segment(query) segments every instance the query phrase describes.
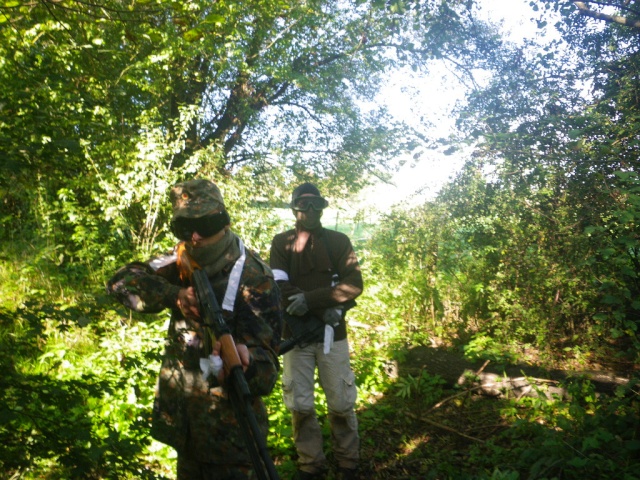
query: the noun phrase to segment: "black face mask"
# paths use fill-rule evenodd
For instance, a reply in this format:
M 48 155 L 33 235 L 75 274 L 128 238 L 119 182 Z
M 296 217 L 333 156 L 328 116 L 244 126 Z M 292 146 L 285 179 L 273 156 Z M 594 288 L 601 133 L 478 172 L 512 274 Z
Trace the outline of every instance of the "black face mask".
M 230 224 L 230 217 L 226 211 L 212 214 L 196 218 L 180 217 L 171 222 L 171 229 L 173 233 L 178 239 L 186 241 L 191 240 L 193 233 L 196 232 L 201 236 L 205 238 L 210 237 L 221 231 L 226 225 Z

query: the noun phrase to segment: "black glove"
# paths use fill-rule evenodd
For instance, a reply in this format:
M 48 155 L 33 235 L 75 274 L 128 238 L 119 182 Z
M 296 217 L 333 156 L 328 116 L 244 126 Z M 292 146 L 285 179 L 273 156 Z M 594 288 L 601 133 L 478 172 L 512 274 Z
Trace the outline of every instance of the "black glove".
M 343 309 L 334 307 L 332 308 L 326 309 L 324 313 L 323 318 L 324 323 L 333 327 L 337 326 L 339 324 L 342 317 Z

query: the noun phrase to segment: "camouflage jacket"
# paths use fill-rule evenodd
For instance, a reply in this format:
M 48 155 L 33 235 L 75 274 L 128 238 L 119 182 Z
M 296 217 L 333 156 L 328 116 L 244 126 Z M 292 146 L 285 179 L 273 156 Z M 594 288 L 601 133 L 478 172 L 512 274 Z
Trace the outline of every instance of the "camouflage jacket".
M 172 309 L 163 361 L 157 385 L 153 413 L 152 437 L 175 448 L 179 453 L 188 451 L 191 456 L 203 462 L 245 464 L 251 464 L 244 441 L 225 390 L 212 376 L 205 380 L 200 368 L 202 328 L 199 323 L 185 318 L 176 306 L 177 292 L 186 285 L 180 279 L 178 269 L 172 256 L 154 258 L 147 263 L 135 262 L 122 267 L 107 284 L 108 292 L 128 308 L 144 313 L 156 313 L 166 308 Z M 254 253 L 247 250 L 233 312 L 224 312 L 225 320 L 231 329 L 235 342 L 246 344 L 251 355 L 251 363 L 245 374 L 252 394 L 254 411 L 265 437 L 268 429 L 266 412 L 260 396 L 271 393 L 277 379 L 279 364 L 275 350 L 280 340 L 282 317 L 279 291 L 269 267 Z M 233 262 L 209 279 L 218 300 L 222 303 Z

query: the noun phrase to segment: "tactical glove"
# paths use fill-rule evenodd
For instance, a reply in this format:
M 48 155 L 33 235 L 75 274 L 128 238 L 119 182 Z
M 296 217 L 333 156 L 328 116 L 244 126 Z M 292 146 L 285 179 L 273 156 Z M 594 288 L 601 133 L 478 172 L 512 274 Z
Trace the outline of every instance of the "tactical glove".
M 292 302 L 290 304 L 286 310 L 290 315 L 299 316 L 306 314 L 309 310 L 303 293 L 299 293 L 288 297 L 288 300 Z
M 333 327 L 338 325 L 342 317 L 342 308 L 330 308 L 325 310 L 323 317 L 324 323 Z

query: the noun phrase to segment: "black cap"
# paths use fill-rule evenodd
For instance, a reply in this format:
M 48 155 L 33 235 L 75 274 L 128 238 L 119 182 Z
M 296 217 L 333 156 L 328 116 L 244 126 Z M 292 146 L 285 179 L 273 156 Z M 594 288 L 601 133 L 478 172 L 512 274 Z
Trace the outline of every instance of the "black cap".
M 322 197 L 317 187 L 311 183 L 306 182 L 302 184 L 295 188 L 292 194 L 291 203 L 293 205 L 296 199 L 301 196 L 305 194 L 310 194 L 318 197 Z

